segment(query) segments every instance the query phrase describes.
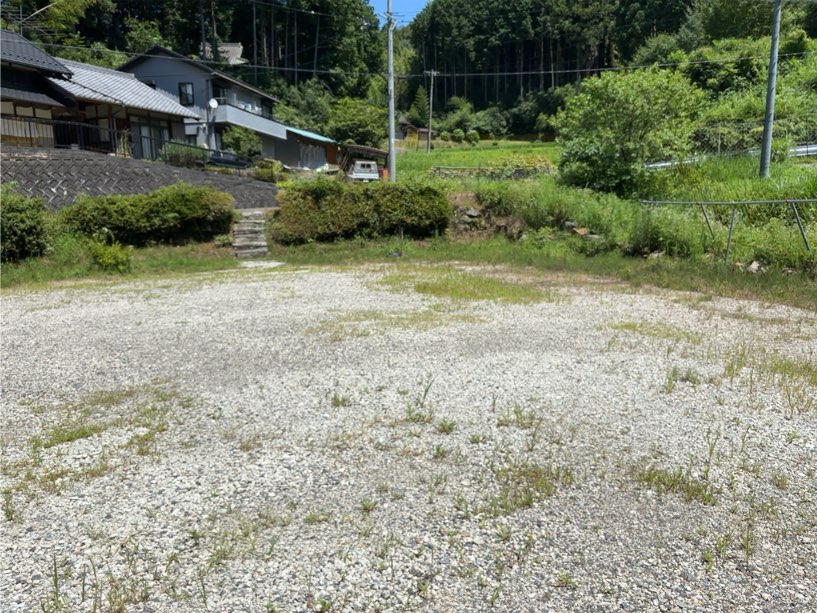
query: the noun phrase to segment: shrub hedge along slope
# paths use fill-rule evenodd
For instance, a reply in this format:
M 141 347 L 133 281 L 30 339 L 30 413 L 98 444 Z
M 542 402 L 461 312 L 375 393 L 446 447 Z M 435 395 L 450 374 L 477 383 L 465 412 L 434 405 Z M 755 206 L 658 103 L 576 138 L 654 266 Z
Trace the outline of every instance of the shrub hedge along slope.
M 83 197 L 60 213 L 67 229 L 90 237 L 105 228 L 113 233 L 116 241 L 127 245 L 141 246 L 151 243 L 179 243 L 210 240 L 216 235 L 228 233 L 235 218 L 234 201 L 231 195 L 213 189 L 182 184 L 157 189 L 151 193 L 121 196 Z
M 273 240 L 287 244 L 294 244 L 312 241 L 325 241 L 356 237 L 368 238 L 402 233 L 412 238 L 424 238 L 442 233 L 447 228 L 451 214 L 451 207 L 443 191 L 431 186 L 418 184 L 390 184 L 386 183 L 352 184 L 323 179 L 290 185 L 280 193 L 278 199 L 280 209 L 272 219 L 270 233 Z

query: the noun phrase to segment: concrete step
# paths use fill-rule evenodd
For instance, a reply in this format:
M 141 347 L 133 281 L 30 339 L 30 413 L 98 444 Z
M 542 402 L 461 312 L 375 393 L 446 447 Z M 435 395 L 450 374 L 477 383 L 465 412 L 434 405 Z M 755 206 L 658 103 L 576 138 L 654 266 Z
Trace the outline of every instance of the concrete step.
M 258 240 L 253 241 L 234 241 L 233 246 L 235 250 L 250 248 L 267 248 L 267 244 L 266 241 Z
M 265 246 L 262 250 L 261 248 L 249 250 L 236 251 L 236 257 L 241 258 L 264 257 L 268 255 L 268 251 Z

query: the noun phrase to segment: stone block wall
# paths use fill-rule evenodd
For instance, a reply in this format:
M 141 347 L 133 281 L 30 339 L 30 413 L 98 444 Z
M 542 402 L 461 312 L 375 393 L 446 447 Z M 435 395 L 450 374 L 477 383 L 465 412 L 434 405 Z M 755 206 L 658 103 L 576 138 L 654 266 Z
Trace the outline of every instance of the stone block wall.
M 164 186 L 182 182 L 215 188 L 233 194 L 238 209 L 270 208 L 276 206 L 277 187 L 273 184 L 246 177 L 175 167 L 162 163 L 122 158 L 93 152 L 61 149 L 35 149 L 3 147 L 0 153 L 0 179 L 3 183 L 15 181 L 20 191 L 29 195 L 41 197 L 49 209 L 57 210 L 71 204 L 79 194 L 102 195 L 144 193 Z

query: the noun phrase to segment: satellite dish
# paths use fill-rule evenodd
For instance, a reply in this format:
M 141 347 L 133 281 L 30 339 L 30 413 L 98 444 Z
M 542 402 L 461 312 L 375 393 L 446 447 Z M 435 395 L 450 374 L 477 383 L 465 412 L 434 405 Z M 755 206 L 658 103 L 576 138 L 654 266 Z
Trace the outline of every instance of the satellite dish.
M 208 103 L 208 105 L 211 109 L 215 110 L 219 105 L 218 101 L 214 98 L 211 98 Z

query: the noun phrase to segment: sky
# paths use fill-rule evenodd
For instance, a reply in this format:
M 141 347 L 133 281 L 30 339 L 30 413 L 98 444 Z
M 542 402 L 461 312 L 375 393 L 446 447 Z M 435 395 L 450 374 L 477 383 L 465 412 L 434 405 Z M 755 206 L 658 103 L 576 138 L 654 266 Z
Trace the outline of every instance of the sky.
M 402 26 L 412 21 L 414 17 L 431 0 L 392 0 L 392 10 L 395 16 L 398 21 L 398 25 Z M 381 19 L 381 23 L 383 21 L 386 10 L 387 0 L 369 0 L 370 4 L 374 7 L 375 11 Z

